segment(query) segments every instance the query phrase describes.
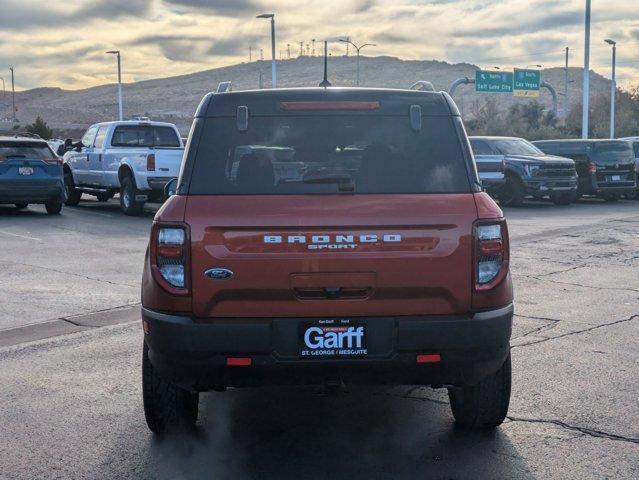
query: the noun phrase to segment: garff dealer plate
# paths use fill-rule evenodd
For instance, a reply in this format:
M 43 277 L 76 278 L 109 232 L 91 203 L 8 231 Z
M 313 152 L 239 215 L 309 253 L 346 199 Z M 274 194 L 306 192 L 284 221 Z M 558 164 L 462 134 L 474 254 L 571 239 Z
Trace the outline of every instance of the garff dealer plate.
M 367 355 L 366 338 L 366 325 L 362 322 L 358 322 L 347 319 L 329 319 L 316 321 L 300 323 L 300 357 L 305 358 L 345 358 L 362 357 Z

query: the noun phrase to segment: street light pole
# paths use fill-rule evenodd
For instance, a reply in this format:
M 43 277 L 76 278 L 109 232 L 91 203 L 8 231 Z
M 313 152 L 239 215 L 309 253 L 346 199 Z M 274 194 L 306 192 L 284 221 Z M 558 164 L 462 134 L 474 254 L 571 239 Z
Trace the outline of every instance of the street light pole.
M 610 39 L 606 39 L 605 42 L 612 46 L 612 69 L 611 92 L 610 119 L 610 138 L 613 139 L 615 138 L 615 110 L 616 88 L 616 42 Z
M 589 133 L 589 71 L 590 49 L 590 35 L 591 13 L 591 0 L 586 0 L 585 23 L 585 46 L 584 57 L 583 80 L 582 119 L 582 138 L 587 140 Z
M 569 47 L 565 47 L 565 61 L 564 84 L 564 119 L 568 118 L 568 104 L 569 106 L 568 98 L 568 94 L 569 72 L 568 68 L 569 62 Z
M 372 43 L 368 43 L 358 46 L 354 43 L 348 39 L 340 39 L 340 43 L 341 42 L 352 45 L 356 51 L 356 66 L 357 64 L 356 71 L 356 85 L 359 86 L 360 84 L 360 50 L 367 46 L 375 46 L 377 45 Z
M 14 74 L 14 67 L 9 67 L 10 71 L 11 71 L 12 91 L 12 114 L 13 124 L 17 123 L 16 122 L 16 118 L 15 99 L 15 95 Z
M 4 105 L 6 98 L 6 94 L 5 81 L 3 77 L 0 77 L 0 80 L 2 80 L 3 91 L 3 95 L 2 99 L 3 99 L 2 103 L 4 107 Z
M 118 82 L 118 117 L 121 122 L 123 119 L 123 109 L 122 94 L 121 71 L 121 56 L 119 50 L 113 50 L 105 52 L 108 54 L 115 54 L 117 57 Z
M 276 58 L 275 41 L 275 25 L 274 18 L 275 14 L 260 14 L 255 18 L 270 18 L 271 28 L 271 35 L 272 57 L 272 88 L 277 88 Z

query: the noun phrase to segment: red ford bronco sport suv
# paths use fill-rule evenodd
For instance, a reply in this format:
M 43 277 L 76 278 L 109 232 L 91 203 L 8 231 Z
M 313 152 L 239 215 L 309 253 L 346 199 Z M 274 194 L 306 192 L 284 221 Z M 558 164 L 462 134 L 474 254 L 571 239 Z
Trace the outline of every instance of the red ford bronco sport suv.
M 462 427 L 497 427 L 507 414 L 511 383 L 510 340 L 513 311 L 507 226 L 501 211 L 482 190 L 458 109 L 446 93 L 404 90 L 313 88 L 233 92 L 206 95 L 198 108 L 174 194 L 155 216 L 142 280 L 143 356 L 143 391 L 146 420 L 152 432 L 160 433 L 175 426 L 191 426 L 196 422 L 199 392 L 245 386 L 344 383 L 423 385 L 448 388 L 453 417 Z

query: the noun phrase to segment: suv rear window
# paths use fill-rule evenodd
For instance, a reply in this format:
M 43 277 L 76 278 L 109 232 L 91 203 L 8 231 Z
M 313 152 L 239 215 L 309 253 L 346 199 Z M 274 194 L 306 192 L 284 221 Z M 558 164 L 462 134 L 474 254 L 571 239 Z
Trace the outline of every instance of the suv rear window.
M 180 147 L 180 140 L 176 132 L 173 128 L 166 126 L 136 125 L 122 125 L 115 128 L 110 146 L 117 147 Z
M 0 142 L 0 161 L 12 158 L 43 159 L 51 159 L 55 158 L 53 152 L 45 142 L 18 142 L 12 141 L 10 142 Z
M 201 135 L 190 184 L 190 194 L 332 194 L 345 191 L 364 194 L 387 193 L 450 193 L 471 191 L 462 147 L 452 117 L 424 117 L 422 131 L 412 132 L 408 117 L 384 116 L 329 116 L 312 115 L 306 116 L 256 116 L 250 118 L 248 132 L 242 133 L 237 130 L 235 118 L 207 118 Z

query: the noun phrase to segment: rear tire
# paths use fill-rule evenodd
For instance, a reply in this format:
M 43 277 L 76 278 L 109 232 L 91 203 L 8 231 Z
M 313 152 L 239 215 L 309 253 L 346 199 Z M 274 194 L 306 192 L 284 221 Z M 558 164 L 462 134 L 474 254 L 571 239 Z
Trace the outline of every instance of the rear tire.
M 64 185 L 67 199 L 66 197 L 65 205 L 70 206 L 77 206 L 80 201 L 82 196 L 82 192 L 76 189 L 75 186 L 72 175 L 69 171 L 64 174 Z
M 152 365 L 148 356 L 148 346 L 144 341 L 143 350 L 142 373 L 144 411 L 147 424 L 150 430 L 156 434 L 160 434 L 177 429 L 183 429 L 188 430 L 193 429 L 197 421 L 199 400 L 199 393 L 188 391 L 167 380 L 160 377 Z
M 16 209 L 20 210 L 28 207 L 28 203 L 16 203 L 15 205 Z
M 52 215 L 56 215 L 60 213 L 62 209 L 62 202 L 58 201 L 51 201 L 53 202 L 49 202 L 45 203 L 45 207 L 48 214 Z
M 511 389 L 511 359 L 510 354 L 498 371 L 481 381 L 477 385 L 458 388 L 452 388 L 448 389 L 451 408 L 456 423 L 463 428 L 480 429 L 494 428 L 500 425 L 506 417 L 509 404 Z
M 504 184 L 499 193 L 499 200 L 501 205 L 506 206 L 512 206 L 516 207 L 520 206 L 524 203 L 525 193 L 525 189 L 523 184 L 519 178 L 514 175 L 508 175 Z
M 556 205 L 563 205 L 561 206 L 570 205 L 573 201 L 575 196 L 572 192 L 568 194 L 564 193 L 565 194 L 559 194 L 553 195 L 550 197 L 552 202 Z
M 133 180 L 128 174 L 121 180 L 120 199 L 120 205 L 121 209 L 125 215 L 133 216 L 137 216 L 141 214 L 144 206 L 144 202 L 137 202 L 135 199 L 137 193 L 137 189 Z

